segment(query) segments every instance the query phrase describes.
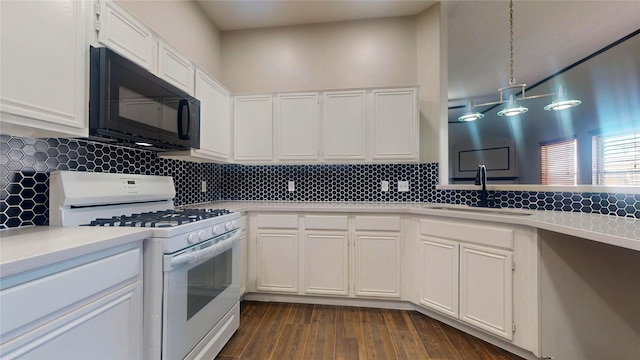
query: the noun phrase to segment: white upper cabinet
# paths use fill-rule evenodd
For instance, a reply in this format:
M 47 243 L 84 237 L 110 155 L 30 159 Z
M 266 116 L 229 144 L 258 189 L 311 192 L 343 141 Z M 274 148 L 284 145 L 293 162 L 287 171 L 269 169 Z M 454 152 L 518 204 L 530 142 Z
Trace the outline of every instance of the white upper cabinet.
M 346 161 L 355 160 L 364 161 L 366 158 L 366 112 L 365 91 L 350 91 L 346 92 L 328 92 L 324 94 L 324 98 L 322 122 L 322 127 L 323 131 L 322 138 L 324 160 L 333 161 Z
M 259 95 L 257 96 L 236 96 L 234 99 L 234 157 L 235 161 L 258 162 L 272 161 L 272 153 L 273 142 L 272 140 L 273 128 L 272 95 Z
M 189 60 L 164 42 L 160 41 L 159 44 L 159 54 L 157 75 L 168 82 L 184 91 L 190 95 L 194 95 L 194 66 Z
M 220 84 L 199 69 L 196 71 L 195 92 L 195 97 L 201 101 L 200 147 L 200 151 L 220 160 L 229 161 L 231 150 L 231 116 L 232 98 L 230 93 Z
M 390 90 L 372 90 L 373 106 L 371 125 L 371 157 L 373 161 L 384 161 L 395 160 L 418 161 L 418 153 L 419 123 L 417 89 L 394 89 Z
M 315 94 L 290 94 L 279 96 L 278 101 L 283 103 L 276 107 L 277 130 L 276 137 L 278 160 L 283 162 L 319 160 L 325 162 L 339 163 L 368 162 L 415 162 L 419 160 L 419 114 L 416 88 L 406 88 L 400 89 L 391 88 L 385 89 L 323 92 L 320 96 L 321 107 L 320 126 L 316 125 Z M 319 137 L 320 141 L 319 147 L 316 151 L 316 142 Z M 321 128 L 321 135 L 316 133 L 317 128 Z
M 229 91 L 218 82 L 200 69 L 196 69 L 195 84 L 195 96 L 200 102 L 200 148 L 186 151 L 171 151 L 158 153 L 159 157 L 198 162 L 217 162 L 225 163 L 230 162 L 231 158 L 232 116 L 231 117 L 232 105 L 232 97 Z
M 98 43 L 111 49 L 128 59 L 138 64 L 151 72 L 155 72 L 157 65 L 157 42 L 152 31 L 121 7 L 113 1 L 100 1 L 95 7 L 97 18 L 94 24 L 95 29 L 98 35 L 97 38 Z
M 95 4 L 96 16 L 94 27 L 97 32 L 97 39 L 98 45 L 105 46 L 134 62 L 184 91 L 190 95 L 194 95 L 194 67 L 192 62 L 157 36 L 146 26 L 113 1 L 102 1 Z
M 292 94 L 280 94 L 275 99 L 275 139 L 277 160 L 289 162 L 315 160 L 319 160 L 319 150 L 318 146 L 319 136 L 319 117 L 318 104 L 319 98 L 317 93 L 296 93 Z
M 88 48 L 86 32 L 89 15 L 87 4 L 82 1 L 67 0 L 63 1 L 0 1 L 0 33 L 2 45 L 0 59 L 0 119 L 3 133 L 21 136 L 88 136 L 87 115 Z

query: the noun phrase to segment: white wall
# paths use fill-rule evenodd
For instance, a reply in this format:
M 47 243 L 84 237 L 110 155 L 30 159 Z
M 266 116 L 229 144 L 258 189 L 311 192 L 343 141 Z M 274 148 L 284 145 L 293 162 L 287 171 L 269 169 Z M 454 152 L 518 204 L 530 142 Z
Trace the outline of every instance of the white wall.
M 541 230 L 539 234 L 540 238 L 540 281 L 541 335 L 542 355 L 559 359 L 640 359 L 640 266 L 640 252 L 552 232 Z
M 447 121 L 446 117 L 447 111 L 447 41 L 446 4 L 441 2 L 417 15 L 416 45 L 417 51 L 417 77 L 420 88 L 420 162 L 439 162 L 442 169 L 447 169 Z M 442 151 L 443 156 L 439 156 Z
M 145 24 L 171 45 L 195 63 L 206 72 L 219 80 L 222 78 L 220 31 L 216 26 L 206 15 L 203 9 L 195 1 L 179 1 L 175 0 L 159 1 L 134 1 L 118 0 L 121 5 Z
M 413 85 L 417 84 L 416 25 L 416 16 L 390 18 L 246 30 L 222 32 L 222 51 L 223 83 L 234 92 L 245 93 L 310 90 Z

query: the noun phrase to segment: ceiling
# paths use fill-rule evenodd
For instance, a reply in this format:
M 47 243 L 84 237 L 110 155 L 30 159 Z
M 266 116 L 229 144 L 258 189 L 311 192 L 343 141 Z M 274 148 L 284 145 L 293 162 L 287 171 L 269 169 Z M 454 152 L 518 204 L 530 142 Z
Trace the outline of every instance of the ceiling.
M 514 77 L 518 83 L 533 84 L 578 61 L 638 29 L 640 25 L 640 1 L 592 1 L 546 1 L 538 0 L 523 1 L 515 0 L 514 5 Z M 445 1 L 448 17 L 448 89 L 449 106 L 462 105 L 471 97 L 477 102 L 498 100 L 497 89 L 509 84 L 509 3 L 505 1 Z M 415 0 L 332 0 L 328 1 L 296 0 L 283 1 L 276 0 L 247 1 L 243 0 L 197 0 L 205 11 L 221 31 L 386 17 L 415 15 L 433 5 L 437 1 Z
M 286 0 L 196 0 L 221 31 L 319 23 L 399 16 L 415 15 L 436 3 L 437 1 L 415 0 Z

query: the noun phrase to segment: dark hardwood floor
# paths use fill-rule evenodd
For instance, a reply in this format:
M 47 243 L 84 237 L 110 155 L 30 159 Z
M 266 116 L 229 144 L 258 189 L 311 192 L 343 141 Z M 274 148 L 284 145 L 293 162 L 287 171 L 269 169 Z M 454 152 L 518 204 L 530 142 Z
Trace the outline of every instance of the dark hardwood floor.
M 330 359 L 352 360 L 357 359 L 378 359 L 382 360 L 403 359 L 416 360 L 420 359 L 503 360 L 516 360 L 521 358 L 497 347 L 414 311 L 408 311 L 320 305 L 242 301 L 241 306 L 240 328 L 216 358 L 222 360 L 239 359 L 243 360 Z

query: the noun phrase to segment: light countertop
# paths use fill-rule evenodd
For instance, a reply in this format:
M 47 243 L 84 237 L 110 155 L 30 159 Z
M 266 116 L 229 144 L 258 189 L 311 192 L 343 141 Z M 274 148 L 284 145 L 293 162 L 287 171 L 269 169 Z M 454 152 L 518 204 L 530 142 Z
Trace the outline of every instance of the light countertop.
M 124 227 L 98 227 L 76 226 L 65 227 L 49 226 L 33 226 L 0 231 L 0 278 L 80 256 L 136 241 L 139 241 L 151 236 L 151 229 Z
M 295 202 L 239 201 L 237 202 L 216 202 L 191 205 L 187 207 L 212 208 L 225 208 L 233 211 L 248 212 L 276 211 L 283 212 L 342 212 L 347 213 L 370 212 L 441 216 L 455 218 L 522 225 L 552 231 L 633 250 L 640 251 L 640 220 L 632 218 L 620 217 L 606 215 L 570 212 L 505 208 L 501 209 L 492 209 L 472 208 L 462 205 L 427 203 L 408 203 L 404 202 L 392 203 L 344 202 Z M 449 210 L 433 209 L 434 207 L 446 208 Z M 518 214 L 523 213 L 531 214 L 523 216 Z
M 640 251 L 640 220 L 636 219 L 594 214 L 518 209 L 480 209 L 457 205 L 426 203 L 378 203 L 356 202 L 248 202 L 216 202 L 184 206 L 188 208 L 223 208 L 240 212 L 294 212 L 298 213 L 321 212 L 348 213 L 387 213 L 413 215 L 436 216 L 528 226 L 569 235 L 633 250 Z M 66 227 L 44 226 L 0 230 L 0 278 L 109 248 L 144 239 L 150 236 L 152 232 L 149 228 L 113 227 L 96 227 L 74 226 Z

